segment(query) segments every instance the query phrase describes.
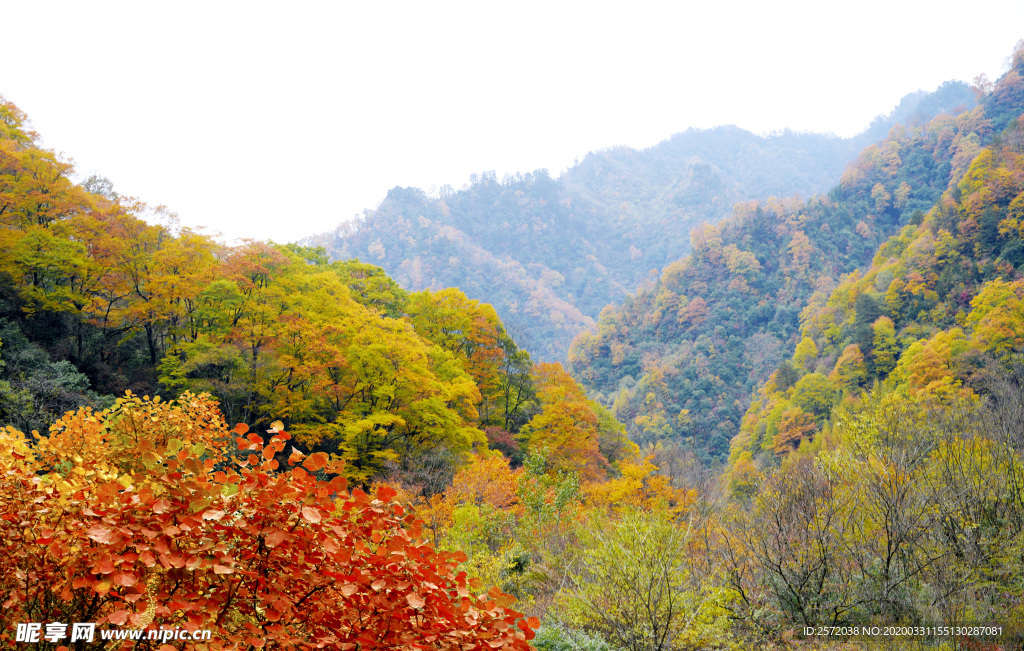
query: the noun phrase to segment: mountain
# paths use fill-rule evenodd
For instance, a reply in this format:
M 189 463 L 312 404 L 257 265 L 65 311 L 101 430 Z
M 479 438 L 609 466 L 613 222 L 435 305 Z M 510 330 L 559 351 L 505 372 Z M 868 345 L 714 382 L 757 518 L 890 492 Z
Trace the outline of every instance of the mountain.
M 976 399 L 991 392 L 992 380 L 1024 361 L 1024 125 L 1021 121 L 1021 59 L 1018 66 L 999 81 L 982 103 L 991 124 L 1003 124 L 961 173 L 955 174 L 941 197 L 923 217 L 903 227 L 877 250 L 870 263 L 844 277 L 834 289 L 817 291 L 801 314 L 799 343 L 759 389 L 731 446 L 731 461 L 748 463 L 790 453 L 813 441 L 849 398 L 872 388 L 921 404 L 947 403 L 958 398 Z
M 1021 621 L 1021 566 L 1017 558 L 1024 535 L 1021 453 L 1024 447 L 1024 40 L 1016 46 L 1010 71 L 983 92 L 974 133 L 954 133 L 949 124 L 938 123 L 939 143 L 962 141 L 953 154 L 948 185 L 928 210 L 917 214 L 875 250 L 872 259 L 842 277 L 834 287 L 820 285 L 801 312 L 795 348 L 781 357 L 767 381 L 759 386 L 730 447 L 729 463 L 720 486 L 729 491 L 724 542 L 731 587 L 742 596 L 734 617 L 766 630 L 772 623 L 782 629 L 813 620 L 846 626 L 875 621 Z M 966 646 L 1008 646 L 994 639 L 965 642 Z M 940 144 L 934 153 L 953 152 Z
M 689 232 L 700 222 L 715 223 L 728 216 L 735 202 L 771 196 L 811 195 L 835 185 L 847 161 L 902 116 L 928 115 L 951 106 L 972 106 L 974 97 L 964 83 L 949 82 L 934 93 L 908 95 L 892 115 L 876 120 L 868 131 L 850 140 L 828 135 L 786 132 L 761 137 L 735 127 L 686 131 L 642 152 L 623 147 L 591 153 L 555 180 L 545 170 L 498 180 L 494 174 L 482 174 L 458 192 L 446 187 L 437 197 L 412 188 L 393 188 L 379 207 L 333 231 L 309 239 L 306 243 L 325 247 L 333 259 L 357 258 L 380 266 L 406 288 L 413 290 L 456 286 L 475 299 L 492 303 L 515 340 L 541 360 L 564 360 L 573 337 L 594 325 L 602 308 L 655 277 L 659 270 L 689 251 Z
M 958 184 L 982 146 L 993 134 L 991 123 L 1002 114 L 994 107 L 1005 100 L 1005 83 L 980 106 L 955 116 L 943 114 L 916 126 L 894 126 L 885 140 L 864 150 L 829 193 L 809 199 L 770 200 L 736 205 L 733 216 L 717 225 L 706 224 L 694 231 L 692 255 L 668 266 L 655 283 L 602 312 L 596 332 L 583 332 L 574 343 L 569 357 L 573 373 L 626 424 L 632 439 L 645 444 L 667 439 L 686 441 L 711 459 L 723 459 L 749 405 L 751 395 L 795 349 L 808 307 L 857 269 L 869 264 L 879 245 L 906 225 L 918 224 L 947 189 Z

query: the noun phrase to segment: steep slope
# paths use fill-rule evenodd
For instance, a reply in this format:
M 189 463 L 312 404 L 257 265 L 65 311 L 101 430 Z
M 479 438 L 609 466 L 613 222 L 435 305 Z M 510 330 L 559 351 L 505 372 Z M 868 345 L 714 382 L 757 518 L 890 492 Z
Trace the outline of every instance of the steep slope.
M 747 466 L 760 457 L 788 454 L 814 439 L 843 398 L 853 396 L 879 382 L 884 389 L 922 403 L 941 402 L 985 392 L 987 383 L 1005 367 L 1021 363 L 1024 350 L 1024 127 L 1018 102 L 1017 118 L 1007 119 L 1007 108 L 1019 100 L 1021 57 L 1014 70 L 1000 81 L 982 104 L 1006 128 L 976 155 L 963 176 L 947 190 L 919 224 L 908 225 L 879 248 L 867 270 L 850 273 L 833 291 L 817 293 L 801 316 L 801 339 L 793 357 L 784 361 L 758 393 L 732 443 L 732 460 Z
M 735 202 L 766 196 L 810 195 L 834 185 L 847 161 L 895 118 L 878 119 L 871 130 L 853 139 L 788 132 L 760 137 L 734 127 L 687 131 L 642 152 L 622 147 L 591 154 L 556 180 L 543 171 L 500 180 L 486 173 L 461 191 L 445 190 L 436 198 L 414 189 L 395 188 L 375 211 L 368 211 L 361 220 L 309 240 L 339 259 L 355 257 L 378 265 L 411 290 L 456 286 L 474 298 L 492 303 L 514 337 L 540 359 L 564 359 L 572 338 L 593 323 L 603 306 L 616 302 L 689 249 L 689 230 L 702 221 L 716 222 L 728 215 Z M 951 83 L 932 94 L 908 96 L 895 113 L 910 115 L 974 101 L 966 85 Z
M 1022 620 L 1020 547 L 1024 534 L 1024 286 L 1024 113 L 1024 40 L 1017 45 L 1012 68 L 982 100 L 987 124 L 999 126 L 929 210 L 886 241 L 865 268 L 851 272 L 833 289 L 820 289 L 801 314 L 801 340 L 760 389 L 732 443 L 727 475 L 732 523 L 727 544 L 730 582 L 742 596 L 737 619 L 784 629 L 808 621 L 826 621 L 845 626 L 881 621 L 909 624 L 971 620 L 1014 623 Z M 998 648 L 1003 640 L 965 641 L 966 646 Z
M 685 440 L 715 459 L 723 457 L 749 403 L 751 391 L 764 382 L 796 345 L 800 315 L 816 290 L 827 293 L 846 274 L 869 262 L 878 245 L 903 226 L 920 220 L 951 182 L 957 183 L 992 131 L 982 107 L 956 116 L 942 115 L 919 127 L 894 127 L 885 141 L 867 148 L 844 172 L 840 184 L 827 195 L 807 200 L 772 201 L 737 205 L 733 217 L 717 226 L 708 224 L 693 232 L 693 254 L 667 267 L 654 286 L 603 312 L 596 333 L 584 333 L 575 341 L 569 358 L 574 374 L 605 400 L 639 443 L 671 438 Z

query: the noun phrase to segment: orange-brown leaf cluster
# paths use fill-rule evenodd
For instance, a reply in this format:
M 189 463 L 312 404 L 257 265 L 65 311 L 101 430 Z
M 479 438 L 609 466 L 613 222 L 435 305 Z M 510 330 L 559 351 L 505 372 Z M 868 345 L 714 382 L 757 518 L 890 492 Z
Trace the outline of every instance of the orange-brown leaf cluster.
M 2 639 L 20 622 L 96 622 L 99 626 L 156 627 L 212 630 L 209 649 L 226 649 L 257 640 L 267 649 L 318 648 L 349 649 L 454 649 L 481 643 L 496 649 L 526 649 L 537 622 L 528 623 L 511 607 L 515 599 L 495 589 L 485 593 L 457 566 L 463 555 L 439 552 L 421 540 L 421 524 L 394 501 L 395 491 L 382 487 L 374 497 L 358 489 L 348 490 L 342 476 L 323 481 L 314 473 L 331 469 L 327 455 L 292 456 L 309 473 L 279 472 L 277 459 L 291 437 L 284 431 L 269 431 L 267 439 L 240 426 L 229 430 L 209 397 L 186 395 L 176 404 L 128 396 L 102 414 L 83 410 L 56 423 L 50 436 L 31 441 L 12 429 L 0 432 L 0 586 L 3 596 Z

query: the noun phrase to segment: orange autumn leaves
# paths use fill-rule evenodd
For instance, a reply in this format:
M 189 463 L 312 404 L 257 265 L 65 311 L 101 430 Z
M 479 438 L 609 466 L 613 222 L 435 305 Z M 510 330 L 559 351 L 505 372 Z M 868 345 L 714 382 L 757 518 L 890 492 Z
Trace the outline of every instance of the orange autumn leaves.
M 605 475 L 609 463 L 600 453 L 598 435 L 597 418 L 583 390 L 559 364 L 538 364 L 535 370 L 538 382 L 539 397 L 544 406 L 542 411 L 532 419 L 524 430 L 531 449 L 548 448 L 548 465 L 555 471 L 575 472 L 585 479 L 597 479 Z
M 394 491 L 382 487 L 375 496 L 349 489 L 339 473 L 342 464 L 323 454 L 290 454 L 291 471 L 284 472 L 277 459 L 287 452 L 288 433 L 271 431 L 269 442 L 241 425 L 230 433 L 209 398 L 187 395 L 177 404 L 128 396 L 107 412 L 70 414 L 53 428 L 53 437 L 30 444 L 21 433 L 4 429 L 0 460 L 0 586 L 5 594 L 2 635 L 9 635 L 14 623 L 26 621 L 91 621 L 101 625 L 145 626 L 148 615 L 156 626 L 214 630 L 210 650 L 244 644 L 267 648 L 389 649 L 396 648 L 452 649 L 483 642 L 492 648 L 525 649 L 536 625 L 511 609 L 512 599 L 494 588 L 488 592 L 456 568 L 463 556 L 436 551 L 420 540 L 421 525 L 393 501 Z

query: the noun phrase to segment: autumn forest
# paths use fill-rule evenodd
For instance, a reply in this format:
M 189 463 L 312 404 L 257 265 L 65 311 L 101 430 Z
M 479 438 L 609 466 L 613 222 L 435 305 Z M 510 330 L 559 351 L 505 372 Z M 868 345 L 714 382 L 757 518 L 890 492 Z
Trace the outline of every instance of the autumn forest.
M 102 175 L 76 182 L 73 165 L 41 144 L 26 114 L 0 96 L 0 648 L 49 650 L 388 649 L 510 649 L 550 651 L 655 651 L 826 648 L 1015 649 L 1024 644 L 1024 199 L 1024 40 L 1003 77 L 913 94 L 854 139 L 787 132 L 761 137 L 731 127 L 688 131 L 647 150 L 616 149 L 591 154 L 556 179 L 543 170 L 501 180 L 484 173 L 460 190 L 393 189 L 379 207 L 329 233 L 286 244 L 252 240 L 230 245 L 181 224 L 169 209 L 120 194 Z

